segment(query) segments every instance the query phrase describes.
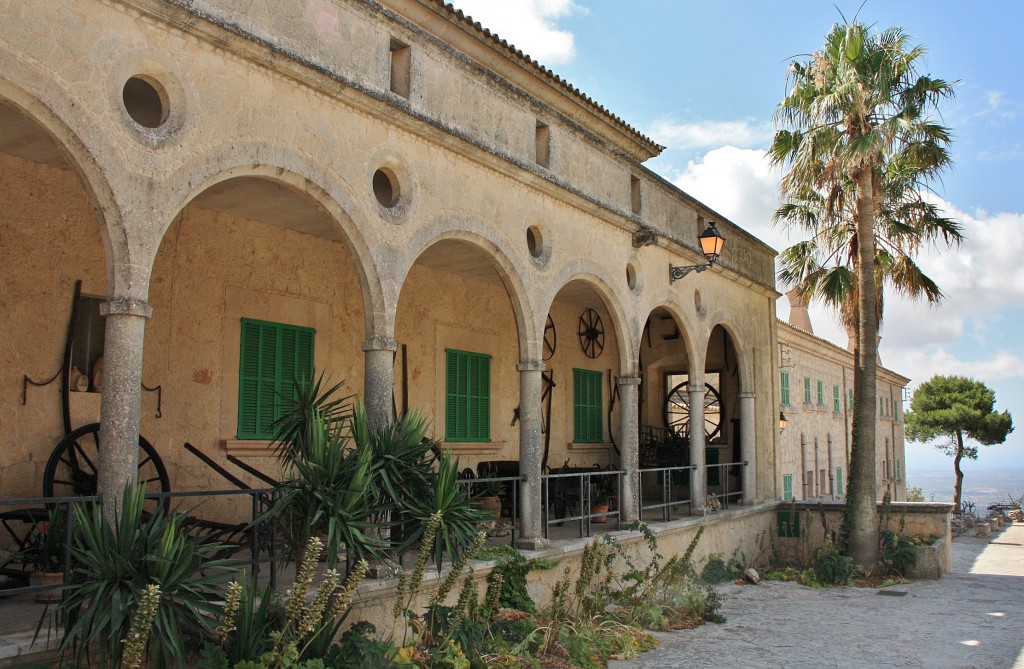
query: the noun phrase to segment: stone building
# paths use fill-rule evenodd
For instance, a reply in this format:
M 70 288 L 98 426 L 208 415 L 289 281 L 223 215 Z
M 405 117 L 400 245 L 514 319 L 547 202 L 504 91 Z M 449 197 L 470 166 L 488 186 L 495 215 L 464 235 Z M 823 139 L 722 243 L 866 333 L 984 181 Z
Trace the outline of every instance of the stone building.
M 845 497 L 853 419 L 853 342 L 845 349 L 814 335 L 806 306 L 794 292 L 789 291 L 790 313 L 788 322 L 778 321 L 780 412 L 786 419 L 786 427 L 780 431 L 776 484 L 783 500 L 837 500 Z M 906 501 L 905 446 L 902 404 L 906 387 L 910 380 L 880 365 L 877 378 L 878 415 L 876 423 L 876 464 L 877 500 L 888 493 L 893 501 Z
M 693 465 L 682 486 L 698 513 L 710 492 L 745 504 L 783 498 L 842 497 L 848 450 L 852 359 L 849 352 L 775 319 L 774 250 L 642 166 L 663 147 L 463 15 L 434 0 L 310 0 L 256 5 L 238 0 L 47 0 L 4 5 L 0 58 L 0 427 L 0 497 L 38 496 L 56 448 L 105 447 L 97 464 L 100 490 L 113 495 L 138 472 L 140 433 L 167 467 L 166 487 L 177 492 L 225 488 L 227 483 L 184 444 L 257 486 L 228 456 L 273 475 L 269 428 L 294 375 L 321 369 L 364 404 L 378 423 L 413 408 L 427 414 L 436 438 L 468 467 L 503 462 L 524 477 L 520 492 L 523 546 L 543 543 L 542 473 L 566 464 L 622 470 L 622 515 L 632 520 L 665 479 L 641 467 Z M 880 377 L 879 480 L 904 500 L 902 415 L 898 403 L 907 379 L 882 369 Z M 713 222 L 727 242 L 713 268 L 672 279 L 669 266 L 705 265 L 697 239 Z M 204 512 L 232 514 L 231 503 L 204 505 Z M 778 431 L 779 392 L 788 427 Z
M 774 250 L 642 166 L 663 148 L 490 32 L 436 0 L 304 0 L 277 4 L 232 0 L 45 0 L 4 4 L 0 55 L 0 305 L 0 449 L 0 496 L 36 496 L 53 447 L 73 428 L 100 418 L 99 489 L 113 495 L 136 473 L 139 434 L 149 440 L 166 465 L 171 490 L 224 488 L 224 480 L 182 447 L 186 443 L 226 467 L 228 454 L 272 472 L 267 428 L 293 375 L 319 369 L 363 400 L 375 422 L 415 407 L 432 419 L 432 432 L 470 468 L 486 460 L 518 463 L 523 545 L 536 545 L 542 536 L 541 472 L 564 463 L 622 468 L 622 515 L 638 516 L 640 438 L 679 418 L 693 426 L 677 460 L 695 466 L 689 492 L 696 509 L 704 506 L 707 458 L 738 463 L 724 477 L 747 503 L 780 497 L 781 470 L 775 460 L 777 431 Z M 696 239 L 714 221 L 727 244 L 714 268 L 672 281 L 669 266 L 704 264 Z M 66 393 L 70 418 L 60 419 Z

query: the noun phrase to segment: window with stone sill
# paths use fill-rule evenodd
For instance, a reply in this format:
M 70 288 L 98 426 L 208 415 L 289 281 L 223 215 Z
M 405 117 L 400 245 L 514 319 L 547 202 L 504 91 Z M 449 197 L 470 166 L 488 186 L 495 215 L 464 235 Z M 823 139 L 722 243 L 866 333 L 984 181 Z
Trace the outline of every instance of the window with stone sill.
M 309 380 L 313 369 L 315 331 L 311 328 L 243 318 L 241 325 L 237 438 L 241 440 L 271 440 L 275 437 L 272 426 L 289 407 L 297 392 L 296 382 Z

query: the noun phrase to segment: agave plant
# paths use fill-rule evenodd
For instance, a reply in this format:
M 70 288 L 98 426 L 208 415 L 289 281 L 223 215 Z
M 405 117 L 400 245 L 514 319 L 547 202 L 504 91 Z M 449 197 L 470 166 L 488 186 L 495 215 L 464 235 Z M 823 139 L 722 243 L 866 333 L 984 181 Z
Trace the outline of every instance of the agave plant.
M 305 448 L 313 437 L 312 432 L 315 421 L 329 434 L 346 441 L 351 435 L 352 405 L 350 396 L 336 397 L 344 382 L 324 387 L 324 373 L 317 377 L 311 374 L 309 379 L 295 379 L 294 386 L 295 397 L 284 397 L 284 402 L 290 402 L 289 408 L 270 426 L 275 436 L 274 446 L 276 455 L 283 464 L 287 465 L 292 463 L 305 452 Z
M 99 667 L 121 667 L 124 641 L 131 630 L 133 617 L 148 586 L 158 586 L 160 595 L 150 630 L 149 643 L 150 666 L 155 668 L 184 666 L 183 630 L 209 630 L 218 607 L 212 603 L 217 597 L 216 583 L 229 568 L 224 561 L 211 559 L 224 546 L 190 536 L 182 525 L 187 515 L 159 510 L 152 516 L 143 516 L 144 492 L 130 487 L 124 493 L 120 517 L 115 528 L 106 521 L 101 504 L 77 505 L 73 508 L 75 537 L 71 550 L 73 563 L 72 582 L 66 589 L 58 611 L 66 617 L 65 631 L 60 646 L 61 654 L 72 656 L 76 666 L 84 666 L 93 652 Z
M 379 535 L 379 527 L 374 517 L 379 510 L 371 493 L 372 460 L 370 451 L 348 448 L 349 438 L 337 430 L 330 418 L 318 410 L 312 410 L 308 421 L 301 429 L 301 439 L 292 445 L 290 465 L 285 479 L 276 488 L 276 501 L 256 522 L 274 519 L 280 521 L 297 558 L 302 555 L 309 540 L 316 535 L 326 535 L 326 544 L 329 565 L 334 566 L 343 547 L 349 559 L 380 559 L 388 545 Z

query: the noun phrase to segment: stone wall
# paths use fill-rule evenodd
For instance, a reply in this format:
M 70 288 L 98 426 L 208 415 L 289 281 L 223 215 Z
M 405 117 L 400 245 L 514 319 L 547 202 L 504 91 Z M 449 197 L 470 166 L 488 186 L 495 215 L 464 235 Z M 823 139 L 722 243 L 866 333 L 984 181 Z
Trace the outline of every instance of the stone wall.
M 889 504 L 887 510 L 883 504 L 878 505 L 879 514 L 888 514 L 882 521 L 882 529 L 890 529 L 905 537 L 935 538 L 933 555 L 929 555 L 917 571 L 911 572 L 911 577 L 926 578 L 935 578 L 952 569 L 952 537 L 950 529 L 951 505 L 939 503 L 916 503 L 903 502 Z M 828 501 L 819 503 L 800 502 L 790 503 L 779 503 L 773 529 L 778 550 L 784 559 L 801 564 L 810 564 L 814 549 L 823 544 L 826 533 L 838 533 L 841 524 L 844 504 Z M 791 532 L 796 527 L 791 519 L 798 515 L 799 536 L 781 536 L 780 532 Z M 780 523 L 787 529 L 780 530 Z

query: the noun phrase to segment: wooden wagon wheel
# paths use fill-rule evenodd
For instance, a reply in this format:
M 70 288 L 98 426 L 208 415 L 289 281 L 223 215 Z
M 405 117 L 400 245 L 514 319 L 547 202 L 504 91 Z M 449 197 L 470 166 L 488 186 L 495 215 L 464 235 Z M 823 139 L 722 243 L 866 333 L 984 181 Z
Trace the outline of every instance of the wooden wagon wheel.
M 544 331 L 543 342 L 544 347 L 543 360 L 548 360 L 554 355 L 557 345 L 557 335 L 555 326 L 552 318 L 549 313 L 547 317 Z
M 45 497 L 67 497 L 96 495 L 98 488 L 99 439 L 100 423 L 92 423 L 77 428 L 62 439 L 53 450 L 45 467 L 43 479 L 43 493 Z M 170 483 L 166 469 L 157 451 L 145 438 L 140 435 L 137 480 L 146 493 L 164 493 L 170 491 Z M 169 499 L 147 500 L 145 508 L 151 512 L 159 506 L 169 509 Z
M 689 436 L 690 422 L 690 400 L 687 380 L 671 389 L 666 398 L 665 405 L 665 417 L 666 427 L 676 434 L 685 438 Z M 720 394 L 711 384 L 705 384 L 704 405 L 704 421 L 705 443 L 717 435 L 721 429 L 721 409 L 722 403 Z M 714 408 L 716 411 L 707 411 Z
M 581 347 L 587 357 L 594 359 L 600 356 L 603 351 L 605 338 L 605 331 L 601 317 L 595 310 L 587 308 L 583 311 L 578 321 L 578 334 Z

